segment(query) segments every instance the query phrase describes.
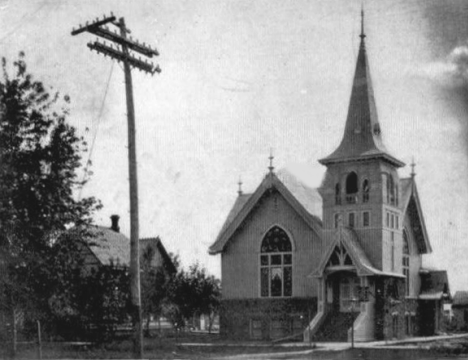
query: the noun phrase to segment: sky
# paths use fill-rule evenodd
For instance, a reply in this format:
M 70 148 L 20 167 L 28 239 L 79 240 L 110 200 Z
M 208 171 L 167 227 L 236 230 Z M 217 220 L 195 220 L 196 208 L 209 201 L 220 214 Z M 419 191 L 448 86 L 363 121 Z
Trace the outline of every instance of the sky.
M 239 176 L 245 193 L 254 191 L 267 171 L 269 152 L 273 149 L 275 169 L 287 169 L 311 187 L 319 186 L 325 170 L 316 160 L 329 154 L 338 146 L 343 134 L 359 41 L 361 0 L 256 0 L 136 0 L 132 1 L 0 0 L 0 54 L 12 62 L 20 51 L 24 51 L 30 71 L 47 85 L 71 97 L 70 121 L 89 143 L 92 177 L 78 196 L 99 198 L 105 207 L 94 217 L 97 224 L 109 226 L 111 213 L 120 215 L 121 232 L 129 235 L 129 212 L 126 114 L 124 77 L 121 65 L 88 50 L 86 44 L 96 38 L 87 33 L 71 37 L 72 28 L 112 12 L 118 17 L 124 17 L 132 37 L 157 48 L 161 55 L 152 61 L 160 66 L 163 73 L 152 76 L 133 70 L 136 121 L 141 237 L 160 236 L 168 251 L 178 254 L 185 267 L 198 261 L 214 274 L 220 277 L 220 256 L 208 256 L 208 248 L 214 241 L 237 195 Z M 382 0 L 364 1 L 367 50 L 379 118 L 385 143 L 392 155 L 410 165 L 414 156 L 417 183 L 433 253 L 424 259 L 425 266 L 447 269 L 452 290 L 468 289 L 468 224 L 468 21 L 468 3 L 461 0 Z M 410 166 L 400 169 L 400 177 L 409 176 Z

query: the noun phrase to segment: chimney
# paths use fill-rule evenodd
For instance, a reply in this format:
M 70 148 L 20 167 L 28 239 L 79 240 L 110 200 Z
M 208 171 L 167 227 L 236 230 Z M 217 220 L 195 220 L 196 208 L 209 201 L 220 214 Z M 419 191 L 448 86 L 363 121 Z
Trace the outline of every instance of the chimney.
M 120 216 L 118 215 L 111 215 L 110 217 L 112 222 L 111 229 L 116 232 L 119 232 L 120 230 L 119 224 L 118 224 Z

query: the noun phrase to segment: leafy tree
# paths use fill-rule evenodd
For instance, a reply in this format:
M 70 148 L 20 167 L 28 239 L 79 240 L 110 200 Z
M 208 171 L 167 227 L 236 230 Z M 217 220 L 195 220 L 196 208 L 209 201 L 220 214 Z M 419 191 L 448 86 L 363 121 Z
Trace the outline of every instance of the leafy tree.
M 168 305 L 166 314 L 173 324 L 178 325 L 175 327 L 184 327 L 187 321 L 195 316 L 208 315 L 210 320 L 209 327 L 210 333 L 214 318 L 219 308 L 221 292 L 220 285 L 220 281 L 213 276 L 207 274 L 206 269 L 197 264 L 191 265 L 188 271 L 180 270 L 172 280 L 168 288 Z
M 141 278 L 142 306 L 142 313 L 143 317 L 146 321 L 146 327 L 145 331 L 147 336 L 149 336 L 149 329 L 151 317 L 159 318 L 163 314 L 165 306 L 167 303 L 169 287 L 173 279 L 179 268 L 179 257 L 169 254 L 170 259 L 173 266 L 164 263 L 156 267 L 152 264 L 156 250 L 153 246 L 147 246 L 143 252 L 141 260 L 142 273 Z
M 49 258 L 49 277 L 50 291 L 48 298 L 50 318 L 48 322 L 56 333 L 67 339 L 79 339 L 106 340 L 112 337 L 118 325 L 125 323 L 128 319 L 130 302 L 128 269 L 116 266 L 113 264 L 93 267 L 85 266 L 83 253 L 85 243 L 93 244 L 94 234 L 90 233 L 86 227 L 75 228 L 64 233 L 54 246 Z
M 3 310 L 13 316 L 18 312 L 33 314 L 40 312 L 47 307 L 48 298 L 41 296 L 47 293 L 47 277 L 40 277 L 53 242 L 57 234 L 72 225 L 89 223 L 93 212 L 101 206 L 93 197 L 77 200 L 73 195 L 75 190 L 84 184 L 78 180 L 77 171 L 81 165 L 81 153 L 86 150 L 86 144 L 77 134 L 75 128 L 67 123 L 69 97 L 53 92 L 29 73 L 24 58 L 24 53 L 20 53 L 18 59 L 10 66 L 3 57 L 0 79 L 0 263 L 2 269 L 0 301 Z M 12 321 L 13 328 L 16 323 Z

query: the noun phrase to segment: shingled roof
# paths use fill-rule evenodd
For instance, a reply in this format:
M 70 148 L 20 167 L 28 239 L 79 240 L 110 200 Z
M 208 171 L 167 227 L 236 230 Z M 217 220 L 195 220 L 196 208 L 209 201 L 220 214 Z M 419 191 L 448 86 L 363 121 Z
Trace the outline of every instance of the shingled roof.
M 130 260 L 130 241 L 126 236 L 109 228 L 101 226 L 93 226 L 89 228 L 90 233 L 94 236 L 89 246 L 90 249 L 102 265 L 108 265 L 113 264 L 119 266 L 129 266 Z
M 414 177 L 410 178 L 405 178 L 400 180 L 401 199 L 400 206 L 400 210 L 405 214 L 409 215 L 413 224 L 413 229 L 419 253 L 424 254 L 433 252 L 431 247 L 425 223 L 421 205 L 416 184 Z
M 419 298 L 423 300 L 439 300 L 445 297 L 450 298 L 450 292 L 448 278 L 446 270 L 422 269 L 420 270 L 421 280 L 421 289 L 420 293 Z
M 176 269 L 174 264 L 171 258 L 167 252 L 159 237 L 153 237 L 147 238 L 140 239 L 140 255 L 150 246 L 151 246 L 158 250 L 163 260 L 163 264 L 156 264 L 159 265 L 163 265 L 169 272 L 175 273 Z
M 127 267 L 130 265 L 130 239 L 126 236 L 118 231 L 102 226 L 91 226 L 87 229 L 89 233 L 89 238 L 86 243 L 88 247 L 97 259 L 101 265 L 112 265 Z M 159 252 L 165 263 L 170 271 L 175 270 L 174 266 L 171 259 L 163 245 L 159 237 L 140 239 L 139 245 L 140 255 L 149 246 L 154 246 Z
M 380 276 L 405 277 L 401 274 L 382 271 L 374 267 L 370 260 L 367 256 L 358 239 L 357 235 L 354 230 L 348 227 L 342 226 L 336 230 L 333 240 L 329 245 L 325 253 L 319 266 L 309 277 L 322 277 L 327 268 L 327 265 L 336 247 L 341 246 L 347 251 L 359 276 Z
M 390 155 L 383 142 L 380 125 L 378 119 L 372 84 L 364 40 L 365 36 L 362 32 L 352 89 L 345 129 L 343 138 L 339 146 L 333 153 L 318 161 L 325 165 L 338 162 L 368 159 L 373 158 L 381 158 L 386 160 L 398 167 L 404 166 L 404 163 Z
M 462 307 L 468 307 L 468 291 L 457 291 L 454 296 L 453 299 L 452 306 L 453 308 Z
M 245 218 L 260 198 L 269 188 L 274 187 L 278 190 L 298 213 L 315 232 L 321 234 L 322 199 L 317 190 L 309 187 L 297 180 L 293 175 L 286 171 L 281 171 L 277 174 L 273 173 L 268 173 L 254 193 L 250 194 L 242 194 L 238 196 L 221 229 L 215 241 L 209 250 L 209 254 L 216 254 L 222 251 L 237 227 Z

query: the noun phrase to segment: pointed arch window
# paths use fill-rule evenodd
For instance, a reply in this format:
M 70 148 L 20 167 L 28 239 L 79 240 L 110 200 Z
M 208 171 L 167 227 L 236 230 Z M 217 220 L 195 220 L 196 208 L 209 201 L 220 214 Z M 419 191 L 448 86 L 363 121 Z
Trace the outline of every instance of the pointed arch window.
M 402 262 L 403 274 L 405 277 L 405 293 L 407 297 L 410 293 L 410 252 L 408 238 L 407 232 L 405 229 L 403 232 L 403 241 Z
M 357 203 L 358 183 L 358 178 L 357 174 L 353 171 L 348 174 L 346 180 L 346 202 L 352 204 Z
M 281 227 L 274 226 L 266 233 L 261 245 L 260 264 L 260 289 L 261 297 L 288 297 L 292 296 L 292 245 L 288 235 Z
M 363 203 L 367 203 L 369 201 L 369 197 L 370 185 L 368 179 L 365 179 L 363 182 L 362 187 L 362 191 Z

